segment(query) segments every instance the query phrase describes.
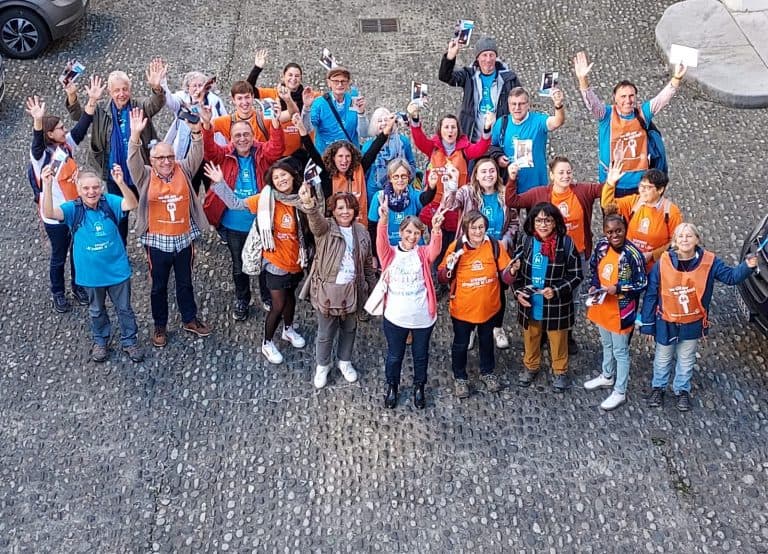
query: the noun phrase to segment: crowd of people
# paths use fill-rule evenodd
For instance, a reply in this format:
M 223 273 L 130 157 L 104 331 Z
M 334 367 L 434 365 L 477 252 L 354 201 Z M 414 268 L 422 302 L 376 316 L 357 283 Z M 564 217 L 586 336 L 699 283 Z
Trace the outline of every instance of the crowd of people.
M 551 93 L 552 113 L 530 111 L 531 92 L 522 87 L 515 72 L 499 59 L 495 39 L 483 36 L 475 43 L 470 65 L 456 68 L 461 44 L 451 39 L 440 64 L 439 80 L 464 90 L 458 114 L 442 114 L 429 137 L 420 100 L 408 104 L 405 125 L 398 123 L 393 107 L 378 107 L 368 119 L 366 99 L 352 83 L 351 70 L 336 65 L 327 71 L 325 94 L 303 84 L 300 64 L 288 62 L 276 87 L 255 86 L 268 58 L 266 50 L 258 50 L 248 78 L 230 85 L 232 112 L 212 90 L 215 80 L 196 70 L 185 75 L 177 93 L 168 88 L 168 64 L 156 57 L 145 72 L 150 96 L 136 99 L 130 77 L 114 70 L 105 83 L 96 75 L 83 87 L 88 102 L 81 106 L 76 84 L 65 86 L 66 108 L 76 125 L 69 131 L 38 96 L 27 99 L 26 110 L 34 122 L 28 176 L 50 244 L 50 288 L 55 312 L 71 310 L 65 287 L 65 267 L 70 256 L 72 297 L 89 309 L 92 333 L 91 359 L 107 361 L 112 328 L 105 302 L 108 294 L 117 315 L 122 350 L 136 363 L 144 360 L 131 300 L 131 264 L 127 253 L 128 213 L 134 211 L 135 233 L 145 252 L 151 283 L 152 346 L 162 348 L 168 344 L 168 284 L 172 270 L 183 330 L 202 338 L 212 334 L 212 327 L 199 317 L 193 286 L 195 240 L 214 228 L 230 252 L 233 285 L 232 317 L 241 323 L 251 317 L 253 274 L 265 312 L 261 351 L 270 364 L 282 364 L 285 345 L 299 349 L 307 345 L 300 329 L 311 323 L 296 321 L 297 298 L 310 301 L 316 315 L 314 387 L 325 387 L 334 361 L 345 381 L 355 382 L 354 347 L 358 323 L 372 321 L 366 309 L 380 316 L 387 345 L 385 407 L 396 407 L 406 349 L 412 347 L 414 406 L 425 408 L 431 334 L 446 300 L 453 330 L 451 357 L 455 396 L 465 398 L 472 394 L 467 355 L 477 342 L 480 381 L 487 392 L 496 393 L 504 387 L 495 370 L 495 349 L 510 348 L 504 323 L 508 302 L 515 304 L 524 347 L 517 385 L 528 388 L 541 373 L 543 348 L 548 347 L 553 390 L 562 393 L 574 386 L 568 360 L 579 348 L 572 334 L 581 300 L 603 348 L 600 374 L 582 384 L 586 390 L 613 389 L 600 407 L 610 411 L 626 403 L 632 338 L 635 330 L 656 344 L 649 406 L 662 406 L 671 372 L 677 409 L 687 412 L 698 340 L 708 333 L 708 312 L 715 279 L 730 286 L 745 280 L 758 263 L 752 256 L 733 269 L 703 247 L 701 232 L 668 197 L 668 173 L 655 163 L 651 121 L 679 90 L 686 68 L 678 64 L 669 83 L 650 101 L 639 103 L 635 84 L 620 80 L 609 102 L 602 102 L 587 81 L 593 65 L 582 51 L 572 62 L 584 104 L 598 124 L 599 183 L 574 183 L 572 163 L 562 154 L 547 161 L 548 134 L 567 124 L 564 92 L 556 87 Z M 73 154 L 89 133 L 94 168 L 78 168 Z M 175 116 L 161 141 L 152 119 L 166 107 Z M 593 203 L 600 200 L 603 233 L 593 237 Z M 420 167 L 414 148 L 428 160 Z

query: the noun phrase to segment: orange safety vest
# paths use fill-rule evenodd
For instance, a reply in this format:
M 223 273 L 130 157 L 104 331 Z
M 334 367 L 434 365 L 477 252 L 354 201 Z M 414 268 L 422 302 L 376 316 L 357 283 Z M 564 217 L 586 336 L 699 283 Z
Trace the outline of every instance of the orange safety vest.
M 660 304 L 657 311 L 663 320 L 668 322 L 682 324 L 692 323 L 704 319 L 704 327 L 708 327 L 707 312 L 702 302 L 709 275 L 716 257 L 712 252 L 704 251 L 699 265 L 693 271 L 679 271 L 673 266 L 669 253 L 665 252 L 659 260 L 660 290 Z
M 457 188 L 459 188 L 468 182 L 468 170 L 466 158 L 461 150 L 456 150 L 448 157 L 443 150 L 435 149 L 431 156 L 428 171 L 437 171 L 441 178 L 437 181 L 436 194 L 432 202 L 441 203 L 444 190 L 443 189 L 442 176 L 445 175 L 445 166 L 450 162 L 459 172 L 459 176 Z M 424 182 L 428 182 L 427 175 Z
M 671 239 L 673 230 L 669 228 L 671 201 L 664 198 L 659 209 L 641 203 L 639 199 L 632 207 L 628 220 L 626 238 L 632 242 L 643 253 L 652 252 L 668 243 Z M 652 259 L 646 263 L 646 271 L 649 272 L 654 263 Z
M 564 194 L 556 194 L 553 187 L 550 198 L 550 202 L 558 208 L 562 215 L 566 224 L 568 237 L 570 236 L 579 254 L 585 254 L 585 227 L 584 210 L 570 187 Z
M 619 116 L 617 107 L 615 104 L 612 108 L 610 127 L 610 155 L 611 161 L 618 160 L 623 160 L 623 171 L 628 172 L 645 170 L 649 168 L 647 134 L 638 117 L 630 119 L 624 119 Z
M 169 236 L 178 236 L 191 232 L 190 213 L 190 187 L 186 176 L 178 163 L 176 163 L 171 180 L 167 182 L 160 178 L 153 169 L 148 188 L 148 233 Z
M 632 329 L 632 327 L 621 329 L 621 320 L 618 302 L 618 297 L 615 295 L 606 295 L 602 303 L 589 306 L 587 310 L 587 315 L 588 319 L 610 332 L 620 334 L 628 334 Z M 598 274 L 600 285 L 603 289 L 618 284 L 620 254 L 609 247 L 605 255 L 600 261 L 598 265 Z
M 367 215 L 368 211 L 367 198 L 367 191 L 365 175 L 361 165 L 359 163 L 353 172 L 353 176 L 351 180 L 339 173 L 333 176 L 332 181 L 332 189 L 333 193 L 340 192 L 350 192 L 356 197 L 359 203 L 359 214 L 357 220 L 367 227 L 368 222 Z
M 75 161 L 70 155 L 61 166 L 58 173 L 57 178 L 58 183 L 64 197 L 68 201 L 76 199 L 78 195 L 75 177 L 78 169 Z

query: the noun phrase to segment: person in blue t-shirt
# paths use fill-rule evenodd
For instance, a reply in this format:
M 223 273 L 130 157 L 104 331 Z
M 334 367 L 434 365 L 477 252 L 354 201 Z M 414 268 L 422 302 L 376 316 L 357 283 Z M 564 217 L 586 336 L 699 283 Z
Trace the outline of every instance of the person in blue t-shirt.
M 104 192 L 104 184 L 99 175 L 91 171 L 79 172 L 76 185 L 79 197 L 75 200 L 62 203 L 59 208 L 54 206 L 52 195 L 52 170 L 49 165 L 42 170 L 43 190 L 43 215 L 48 218 L 64 222 L 70 229 L 73 236 L 73 258 L 75 263 L 77 284 L 85 289 L 88 295 L 93 344 L 90 357 L 96 362 L 107 361 L 111 324 L 104 304 L 108 294 L 117 314 L 121 332 L 121 346 L 132 361 L 137 362 L 143 361 L 143 353 L 137 344 L 137 325 L 130 298 L 130 285 L 131 269 L 127 253 L 118 228 L 119 223 L 126 217 L 128 212 L 138 206 L 138 199 L 126 184 L 120 164 L 114 164 L 111 173 L 112 180 L 119 187 L 122 197 Z
M 543 112 L 530 112 L 530 96 L 524 88 L 516 87 L 510 91 L 508 99 L 509 114 L 497 120 L 492 130 L 490 155 L 503 171 L 511 165 L 515 165 L 519 170 L 517 174 L 518 191 L 527 191 L 537 186 L 544 186 L 548 184 L 547 148 L 548 133 L 562 126 L 565 121 L 564 97 L 562 90 L 555 88 L 551 96 L 556 114 L 551 116 Z

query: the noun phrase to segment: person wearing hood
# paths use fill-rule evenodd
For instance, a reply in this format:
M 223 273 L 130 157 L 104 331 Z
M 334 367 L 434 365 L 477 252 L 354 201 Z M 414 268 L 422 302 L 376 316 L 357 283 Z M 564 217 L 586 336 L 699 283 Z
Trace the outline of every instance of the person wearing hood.
M 478 141 L 483 134 L 484 118 L 487 113 L 494 113 L 498 119 L 509 113 L 508 104 L 508 97 L 511 90 L 521 85 L 515 72 L 498 59 L 498 51 L 495 39 L 491 37 L 482 37 L 477 42 L 474 49 L 475 59 L 471 66 L 455 69 L 460 43 L 455 38 L 450 41 L 446 52 L 442 57 L 439 73 L 439 79 L 451 86 L 462 87 L 464 91 L 459 117 L 460 125 L 471 141 Z

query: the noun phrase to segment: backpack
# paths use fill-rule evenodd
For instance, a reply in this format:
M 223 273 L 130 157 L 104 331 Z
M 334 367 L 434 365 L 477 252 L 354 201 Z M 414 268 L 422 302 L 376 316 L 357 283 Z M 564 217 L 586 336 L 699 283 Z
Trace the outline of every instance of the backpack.
M 503 150 L 504 146 L 504 140 L 506 129 L 508 125 L 509 115 L 504 115 L 501 119 L 501 125 L 499 139 L 499 145 Z
M 85 218 L 85 207 L 81 198 L 74 199 L 74 206 L 75 208 L 71 230 L 73 237 L 82 224 Z M 110 207 L 105 196 L 103 194 L 99 199 L 98 204 L 96 209 L 100 211 L 104 216 L 113 222 L 116 227 L 118 227 L 118 222 L 116 216 Z
M 665 146 L 662 135 L 660 131 L 653 122 L 647 123 L 642 115 L 641 111 L 635 107 L 635 115 L 641 123 L 646 132 L 648 140 L 649 168 L 654 168 L 659 170 L 668 176 L 668 164 Z
M 35 203 L 39 204 L 40 196 L 42 193 L 42 184 L 37 175 L 32 161 L 30 161 L 27 166 L 27 175 L 28 181 L 32 189 Z M 42 168 L 50 164 L 52 155 L 50 150 L 47 147 L 44 152 L 42 161 L 38 167 Z

